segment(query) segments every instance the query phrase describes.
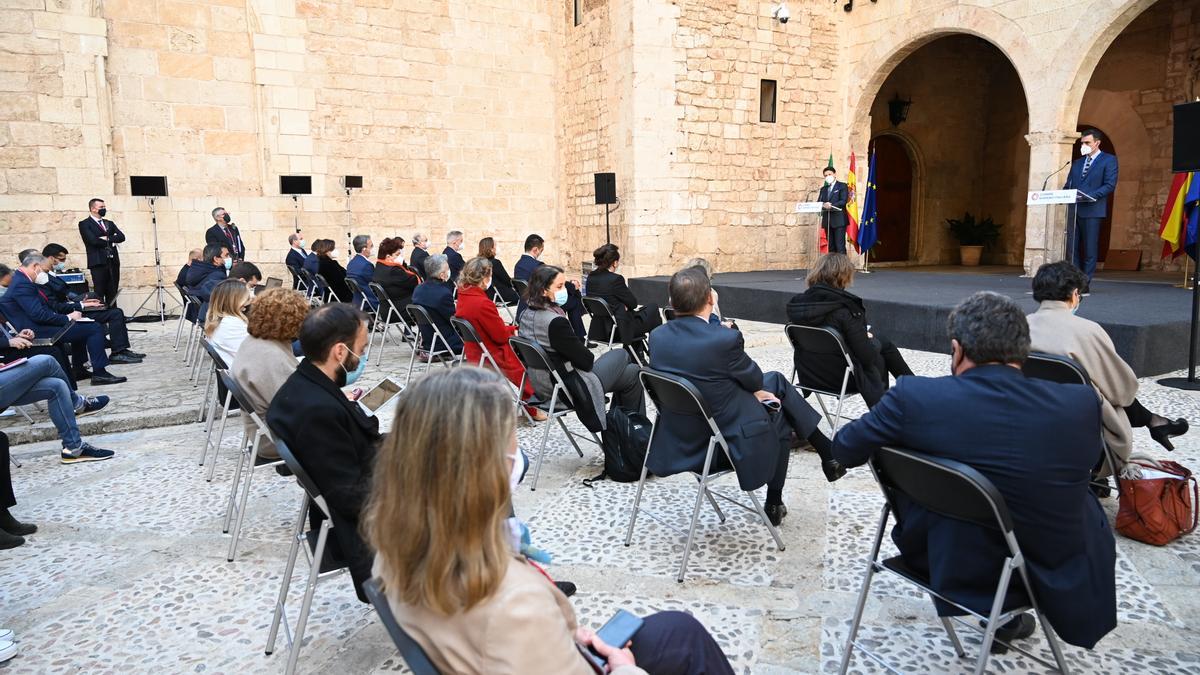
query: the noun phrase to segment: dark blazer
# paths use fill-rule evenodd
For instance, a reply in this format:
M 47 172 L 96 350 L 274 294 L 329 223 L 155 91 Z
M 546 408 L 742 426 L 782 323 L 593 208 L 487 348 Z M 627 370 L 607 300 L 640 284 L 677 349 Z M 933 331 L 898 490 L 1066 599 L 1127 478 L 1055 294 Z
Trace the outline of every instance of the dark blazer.
M 47 283 L 43 288 L 47 293 L 50 298 L 58 302 L 67 303 L 77 303 L 77 296 L 71 292 L 67 283 L 57 276 L 53 274 L 49 274 Z M 82 304 L 77 304 L 77 309 L 82 310 Z
M 110 260 L 119 265 L 119 252 L 114 245 L 125 242 L 126 238 L 112 220 L 102 219 L 107 232 L 102 231 L 96 221 L 90 215 L 77 223 L 85 248 L 88 268 L 107 266 Z M 101 236 L 108 236 L 107 240 L 100 239 Z
M 318 255 L 310 251 L 305 258 L 302 264 L 302 268 L 311 274 L 315 274 L 319 272 Z
M 175 279 L 177 285 L 186 287 L 187 283 L 187 275 L 191 269 L 191 265 L 182 265 Z
M 302 268 L 308 253 L 302 249 L 298 250 L 294 248 L 290 248 L 285 259 L 285 265 L 288 267 Z
M 465 261 L 459 253 L 448 245 L 442 252 L 447 258 L 450 271 L 450 277 L 449 281 L 452 283 L 456 282 L 459 274 L 465 265 Z
M 868 336 L 865 308 L 862 299 L 848 291 L 816 283 L 804 292 L 791 297 L 787 306 L 788 323 L 814 327 L 828 327 L 836 329 L 843 339 L 856 367 L 855 376 L 849 384 L 848 391 L 860 391 L 869 404 L 877 402 L 884 392 L 880 343 Z M 806 360 L 794 359 L 800 382 L 835 391 L 840 389 L 844 371 L 844 359 L 834 351 L 827 354 L 812 354 Z
M 456 308 L 452 289 L 439 279 L 430 279 L 420 284 L 413 293 L 412 303 L 426 308 L 432 320 L 455 353 L 462 353 L 463 343 L 448 320 L 455 316 Z M 425 325 L 421 325 L 422 341 L 422 348 L 428 352 L 433 339 L 433 330 Z M 439 349 L 443 348 L 439 341 Z
M 776 470 L 780 438 L 767 409 L 754 397 L 754 392 L 764 389 L 764 373 L 746 353 L 742 333 L 696 317 L 680 317 L 657 328 L 650 333 L 651 368 L 683 377 L 696 386 L 710 407 L 712 415 L 728 444 L 742 489 L 755 489 L 767 483 Z M 654 432 L 654 446 L 648 456 L 647 465 L 655 474 L 664 476 L 686 471 L 702 471 L 711 430 L 702 421 L 692 417 L 680 417 L 660 414 Z M 817 414 L 804 405 L 814 419 Z
M 492 290 L 499 293 L 502 299 L 509 304 L 517 303 L 520 299 L 513 287 L 511 278 L 500 259 L 493 257 L 490 258 L 492 274 Z M 489 298 L 491 294 L 489 290 Z
M 352 295 L 345 282 L 348 273 L 336 260 L 328 256 L 318 256 L 317 262 L 318 266 L 317 271 L 323 277 L 341 302 L 351 302 Z
M 828 222 L 829 228 L 845 228 L 847 224 L 845 209 L 848 199 L 848 186 L 845 182 L 835 181 L 832 186 L 823 184 L 819 192 L 818 201 L 823 202 L 829 202 L 832 206 L 837 207 L 841 211 L 822 211 L 822 223 Z
M 514 267 L 513 278 L 525 281 L 529 280 L 534 270 L 543 264 L 543 263 L 527 253 L 521 256 Z
M 14 270 L 8 291 L 0 298 L 0 311 L 17 330 L 31 329 L 40 337 L 48 337 L 51 328 L 66 326 L 71 321 L 67 315 L 80 309 L 77 303 L 64 303 L 52 300 L 46 292 L 31 280 L 20 270 Z
M 428 251 L 414 245 L 410 258 L 411 266 L 424 279 L 426 275 L 425 262 L 429 255 Z
M 368 283 L 374 280 L 374 273 L 375 265 L 361 255 L 355 254 L 346 267 L 346 276 L 355 280 L 363 291 L 363 295 L 353 294 L 353 304 L 357 307 L 361 306 L 362 295 L 366 296 L 371 309 L 378 307 L 378 300 L 368 286 Z
M 367 602 L 360 586 L 371 577 L 373 553 L 359 534 L 359 522 L 369 494 L 371 473 L 380 437 L 377 419 L 364 414 L 356 403 L 349 401 L 338 386 L 306 358 L 273 397 L 265 419 L 273 432 L 287 444 L 323 495 L 331 511 L 334 537 L 330 540 L 335 556 L 348 563 L 360 600 Z
M 207 302 L 215 286 L 228 277 L 228 271 L 222 266 L 218 266 L 206 261 L 194 261 L 189 267 L 185 285 L 189 290 L 203 301 Z
M 215 223 L 206 231 L 206 244 L 220 244 L 226 246 L 235 260 L 244 260 L 246 257 L 245 247 L 239 231 L 236 225 L 229 223 L 228 228 L 230 233 L 227 237 L 223 228 L 219 225 Z
M 419 278 L 409 267 L 396 264 L 390 264 L 380 261 L 375 266 L 373 280 L 382 286 L 386 294 L 398 311 L 402 312 L 402 318 L 406 321 L 410 321 L 405 309 L 412 301 L 413 294 L 420 282 Z
M 637 299 L 629 288 L 623 276 L 605 269 L 597 269 L 588 274 L 586 286 L 586 296 L 600 298 L 606 302 L 616 318 L 618 325 L 618 339 L 626 343 L 639 336 L 641 332 L 634 324 L 633 312 L 639 304 Z M 611 332 L 611 322 L 603 318 L 593 317 L 589 331 L 589 338 L 594 341 L 607 343 Z
M 1058 384 L 1026 377 L 1018 370 L 1004 365 L 984 365 L 956 377 L 903 377 L 867 414 L 841 428 L 833 442 L 833 456 L 845 466 L 863 465 L 880 446 L 891 445 L 967 463 L 992 481 L 1005 498 L 1041 609 L 1059 635 L 1070 644 L 1090 648 L 1116 625 L 1115 542 L 1104 511 L 1088 486 L 1091 470 L 1102 450 L 1100 399 L 1090 386 Z M 908 565 L 930 575 L 933 589 L 975 610 L 987 613 L 1007 548 L 997 532 L 943 517 L 908 502 L 902 505 L 891 535 Z M 942 614 L 954 608 L 939 606 Z
M 1118 178 L 1118 161 L 1114 155 L 1101 151 L 1094 159 L 1086 177 L 1083 176 L 1083 167 L 1087 157 L 1081 157 L 1073 162 L 1063 189 L 1077 189 L 1095 198 L 1096 202 L 1080 203 L 1075 206 L 1077 218 L 1104 218 L 1107 214 L 1107 197 L 1115 191 Z

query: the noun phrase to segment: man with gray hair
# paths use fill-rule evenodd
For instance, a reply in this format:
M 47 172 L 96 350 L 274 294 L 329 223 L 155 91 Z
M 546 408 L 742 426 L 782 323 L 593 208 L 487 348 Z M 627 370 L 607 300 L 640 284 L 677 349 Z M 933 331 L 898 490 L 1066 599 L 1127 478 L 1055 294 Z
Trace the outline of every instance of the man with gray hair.
M 233 224 L 231 216 L 224 208 L 219 206 L 210 211 L 215 223 L 206 231 L 206 244 L 221 244 L 227 248 L 235 262 L 245 260 L 246 253 L 244 244 L 237 226 Z
M 352 302 L 355 307 L 361 307 L 364 295 L 368 303 L 370 312 L 376 310 L 378 306 L 378 300 L 370 289 L 368 285 L 374 278 L 375 267 L 371 259 L 373 248 L 373 241 L 369 235 L 358 235 L 353 238 L 351 244 L 355 254 L 347 264 L 346 269 L 347 278 L 355 281 L 362 293 L 353 293 Z
M 463 247 L 463 243 L 464 237 L 461 231 L 453 230 L 448 232 L 446 237 L 447 245 L 443 252 L 447 259 L 450 270 L 449 282 L 452 284 L 456 282 L 459 274 L 465 265 L 465 261 L 460 253 Z
M 880 447 L 891 446 L 964 463 L 987 477 L 1004 497 L 1042 615 L 1066 642 L 1089 649 L 1116 625 L 1115 544 L 1105 513 L 1089 486 L 1090 476 L 1102 453 L 1100 400 L 1093 388 L 1025 378 L 1020 368 L 1030 351 L 1030 332 L 1023 312 L 1013 300 L 998 294 L 980 291 L 961 303 L 950 315 L 951 377 L 902 377 L 867 414 L 843 427 L 834 439 L 833 457 L 849 468 L 866 463 Z M 896 500 L 892 536 L 907 566 L 930 579 L 934 591 L 982 614 L 989 614 L 1000 571 L 1009 552 L 1002 533 L 938 514 L 901 498 Z M 1034 618 L 1025 613 L 998 629 L 997 638 L 1006 641 L 1027 637 L 1035 630 Z M 937 602 L 939 615 L 962 614 L 954 607 Z
M 416 288 L 412 297 L 412 303 L 424 308 L 455 354 L 462 353 L 463 344 L 457 333 L 450 324 L 450 318 L 455 317 L 456 307 L 450 277 L 450 267 L 446 255 L 436 254 L 428 257 L 424 266 L 425 281 Z M 420 356 L 423 361 L 429 361 L 433 351 L 446 349 L 439 341 L 436 350 L 432 349 L 433 329 L 423 323 L 420 327 L 422 335 L 422 348 Z
M 425 262 L 429 256 L 428 250 L 429 244 L 428 236 L 420 233 L 415 233 L 412 238 L 413 250 L 410 257 L 411 267 L 417 271 L 419 275 L 425 275 Z

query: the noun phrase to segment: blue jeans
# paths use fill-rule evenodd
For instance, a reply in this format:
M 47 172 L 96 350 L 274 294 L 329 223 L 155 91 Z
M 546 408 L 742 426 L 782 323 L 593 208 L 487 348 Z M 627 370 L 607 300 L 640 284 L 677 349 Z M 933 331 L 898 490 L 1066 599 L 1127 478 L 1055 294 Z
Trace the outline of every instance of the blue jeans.
M 59 434 L 64 448 L 73 450 L 79 448 L 82 442 L 75 416 L 75 408 L 79 400 L 71 390 L 65 373 L 53 356 L 43 355 L 30 356 L 27 363 L 0 372 L 0 410 L 12 405 L 24 405 L 47 400 L 49 414 Z

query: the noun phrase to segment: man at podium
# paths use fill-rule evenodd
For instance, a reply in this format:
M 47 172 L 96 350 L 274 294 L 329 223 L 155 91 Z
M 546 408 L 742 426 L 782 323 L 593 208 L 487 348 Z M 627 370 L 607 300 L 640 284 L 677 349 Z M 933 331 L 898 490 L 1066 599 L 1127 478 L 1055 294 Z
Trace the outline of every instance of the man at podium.
M 1083 271 L 1091 282 L 1097 265 L 1100 229 L 1107 214 L 1107 198 L 1115 189 L 1118 177 L 1118 162 L 1114 155 L 1102 152 L 1100 148 L 1103 138 L 1102 133 L 1094 129 L 1089 129 L 1083 132 L 1081 139 L 1081 157 L 1073 162 L 1064 189 L 1078 190 L 1094 198 L 1095 202 L 1082 202 L 1075 205 L 1076 224 L 1070 231 L 1068 259 Z M 1083 251 L 1080 257 L 1080 233 L 1083 239 Z M 1081 256 L 1083 264 L 1079 263 Z
M 818 201 L 822 203 L 822 211 L 821 222 L 828 244 L 828 252 L 833 253 L 846 253 L 846 242 L 845 233 L 847 225 L 845 210 L 848 196 L 848 187 L 845 183 L 837 181 L 835 167 L 827 166 L 823 171 L 824 183 L 820 191 Z

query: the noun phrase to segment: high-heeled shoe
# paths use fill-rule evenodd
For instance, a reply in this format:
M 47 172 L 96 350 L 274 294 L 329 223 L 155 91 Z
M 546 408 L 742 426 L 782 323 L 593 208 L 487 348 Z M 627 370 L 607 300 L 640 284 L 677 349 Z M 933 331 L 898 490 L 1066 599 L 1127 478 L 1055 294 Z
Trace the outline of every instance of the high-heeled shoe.
M 1169 451 L 1173 451 L 1174 447 L 1169 439 L 1175 437 L 1183 435 L 1188 431 L 1189 427 L 1188 421 L 1182 417 L 1171 422 L 1155 426 L 1148 427 L 1153 439 Z
M 828 482 L 835 482 L 846 474 L 847 469 L 840 464 L 837 460 L 832 459 L 822 461 L 822 469 Z

